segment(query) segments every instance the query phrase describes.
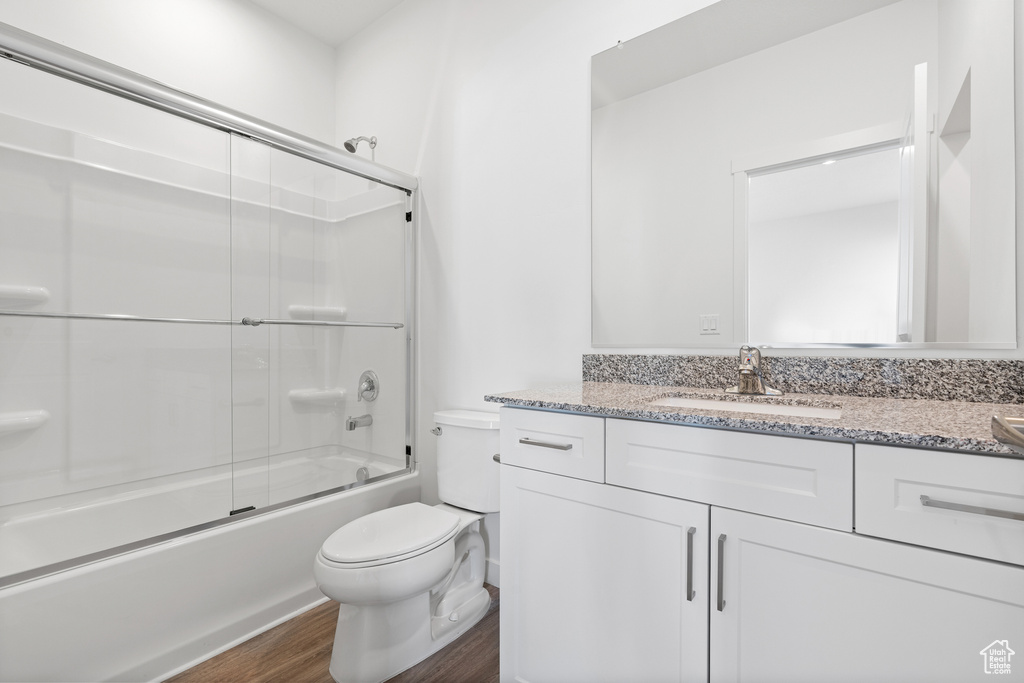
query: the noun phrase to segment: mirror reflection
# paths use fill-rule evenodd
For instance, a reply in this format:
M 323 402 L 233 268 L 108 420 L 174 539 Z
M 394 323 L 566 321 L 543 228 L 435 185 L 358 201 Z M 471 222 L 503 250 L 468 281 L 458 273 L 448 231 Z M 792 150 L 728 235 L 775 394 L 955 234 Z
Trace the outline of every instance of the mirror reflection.
M 751 286 L 748 293 L 749 337 L 769 343 L 799 339 L 807 342 L 840 343 L 898 342 L 899 338 L 898 297 L 892 295 L 900 290 L 901 242 L 899 207 L 901 147 L 886 147 L 843 158 L 812 162 L 806 165 L 769 170 L 749 178 L 747 220 L 748 276 Z M 799 262 L 800 268 L 786 267 Z
M 724 0 L 593 58 L 593 342 L 595 346 L 730 347 L 746 342 L 771 346 L 876 345 L 1013 348 L 1016 336 L 1015 307 L 1012 0 L 852 0 L 838 4 L 798 0 Z

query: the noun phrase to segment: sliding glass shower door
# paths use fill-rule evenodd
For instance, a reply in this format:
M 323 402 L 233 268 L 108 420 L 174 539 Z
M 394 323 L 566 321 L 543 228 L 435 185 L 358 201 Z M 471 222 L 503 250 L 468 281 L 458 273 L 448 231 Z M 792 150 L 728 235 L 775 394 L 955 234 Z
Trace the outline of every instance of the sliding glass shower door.
M 237 136 L 232 141 L 232 301 L 234 318 L 250 317 L 270 322 L 232 328 L 233 368 L 234 510 L 271 505 L 401 470 L 406 467 L 407 369 L 406 289 L 408 224 L 405 193 Z
M 407 469 L 409 232 L 406 194 L 246 138 L 236 136 L 2 59 L 0 89 L 18 96 L 0 98 L 0 579 L 150 541 L 254 508 L 260 509 Z

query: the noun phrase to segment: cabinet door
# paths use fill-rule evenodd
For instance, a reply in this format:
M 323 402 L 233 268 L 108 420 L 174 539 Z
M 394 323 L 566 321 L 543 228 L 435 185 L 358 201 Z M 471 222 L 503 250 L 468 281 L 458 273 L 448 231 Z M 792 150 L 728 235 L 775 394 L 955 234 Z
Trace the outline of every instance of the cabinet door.
M 501 681 L 539 683 L 654 681 L 707 681 L 708 535 L 708 506 L 506 465 L 502 466 L 501 555 L 502 559 Z
M 728 510 L 712 508 L 711 681 L 852 681 L 953 681 L 992 680 L 988 673 L 1005 664 L 1000 680 L 1024 680 L 1024 653 L 1019 661 L 998 653 L 1024 648 L 1024 568 Z

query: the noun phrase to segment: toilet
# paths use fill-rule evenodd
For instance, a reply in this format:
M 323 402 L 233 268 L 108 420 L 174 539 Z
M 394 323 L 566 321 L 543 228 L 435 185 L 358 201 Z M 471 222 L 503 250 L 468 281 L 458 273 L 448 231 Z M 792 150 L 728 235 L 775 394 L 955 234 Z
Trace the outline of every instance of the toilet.
M 484 513 L 498 512 L 500 467 L 494 457 L 498 452 L 498 414 L 477 411 L 455 410 L 436 412 L 438 494 L 443 503 L 433 506 L 413 502 L 367 514 L 341 527 L 324 542 L 314 561 L 314 574 L 319 590 L 341 604 L 329 673 L 339 683 L 379 683 L 416 664 L 459 637 L 480 620 L 490 607 L 490 596 L 484 585 L 486 557 L 480 529 Z

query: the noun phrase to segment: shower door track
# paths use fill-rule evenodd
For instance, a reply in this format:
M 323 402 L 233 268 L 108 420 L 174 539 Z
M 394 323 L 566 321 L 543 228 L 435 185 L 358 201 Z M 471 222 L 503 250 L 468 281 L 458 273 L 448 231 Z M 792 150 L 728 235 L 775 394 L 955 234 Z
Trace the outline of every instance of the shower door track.
M 404 323 L 388 322 L 328 321 L 266 319 L 245 317 L 240 320 L 226 320 L 150 317 L 116 314 L 87 314 L 0 310 L 0 316 L 31 317 L 61 319 L 105 320 L 137 322 L 172 323 L 257 326 L 262 324 L 279 325 L 387 328 L 400 329 L 404 327 Z
M 76 82 L 96 88 L 216 129 L 244 136 L 307 159 L 404 191 L 409 195 L 418 188 L 418 178 L 412 176 L 240 112 L 163 84 L 131 71 L 4 23 L 0 22 L 0 56 Z

